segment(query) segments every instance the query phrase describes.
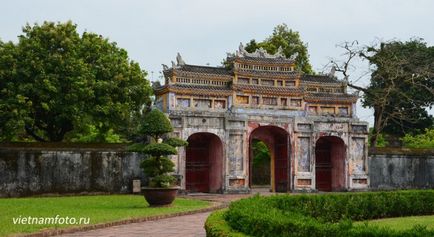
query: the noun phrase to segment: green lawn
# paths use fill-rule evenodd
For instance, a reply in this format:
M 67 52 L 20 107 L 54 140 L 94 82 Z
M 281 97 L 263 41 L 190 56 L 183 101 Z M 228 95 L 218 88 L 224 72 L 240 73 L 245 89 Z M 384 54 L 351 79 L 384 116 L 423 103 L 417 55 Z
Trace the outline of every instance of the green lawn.
M 102 223 L 107 222 L 138 217 L 143 217 L 180 212 L 204 208 L 209 206 L 209 203 L 205 201 L 177 198 L 173 204 L 169 207 L 150 208 L 145 200 L 143 196 L 133 195 L 106 195 L 102 196 L 82 196 L 60 197 L 4 198 L 0 199 L 0 236 L 18 233 L 24 233 L 35 232 L 42 229 L 61 227 L 68 227 L 74 225 L 44 224 L 13 224 L 14 218 L 25 217 L 44 217 L 48 218 L 58 216 L 62 218 L 76 218 L 77 222 L 81 218 L 90 218 L 90 224 Z
M 431 216 L 411 216 L 407 217 L 389 218 L 380 219 L 367 221 L 363 221 L 355 222 L 354 225 L 362 225 L 366 223 L 370 225 L 374 225 L 382 227 L 388 227 L 392 229 L 399 230 L 407 230 L 412 228 L 413 226 L 418 225 L 422 225 L 427 227 L 427 229 L 434 229 L 434 215 L 429 215 Z

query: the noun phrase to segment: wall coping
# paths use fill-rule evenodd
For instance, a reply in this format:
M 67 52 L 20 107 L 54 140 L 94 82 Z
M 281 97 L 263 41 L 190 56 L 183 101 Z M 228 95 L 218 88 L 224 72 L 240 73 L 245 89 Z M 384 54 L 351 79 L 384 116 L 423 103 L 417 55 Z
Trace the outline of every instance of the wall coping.
M 106 151 L 125 152 L 129 151 L 127 149 L 129 143 L 78 143 L 56 142 L 8 142 L 6 143 L 0 143 L 0 151 L 9 150 L 25 150 L 48 151 Z
M 404 148 L 388 147 L 384 147 L 382 148 L 370 149 L 369 154 L 369 156 L 382 155 L 429 155 L 433 156 L 434 154 L 434 148 L 430 149 L 420 148 Z

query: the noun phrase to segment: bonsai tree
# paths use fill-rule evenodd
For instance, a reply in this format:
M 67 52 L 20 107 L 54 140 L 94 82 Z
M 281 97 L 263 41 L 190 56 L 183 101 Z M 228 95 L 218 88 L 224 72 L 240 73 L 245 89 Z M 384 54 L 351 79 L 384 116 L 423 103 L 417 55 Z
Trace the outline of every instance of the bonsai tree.
M 150 137 L 150 144 L 145 144 L 137 143 L 130 146 L 129 150 L 138 152 L 150 156 L 141 162 L 141 167 L 149 179 L 149 187 L 162 188 L 170 187 L 175 185 L 176 179 L 173 175 L 169 174 L 174 171 L 174 164 L 167 156 L 177 154 L 176 147 L 186 146 L 188 143 L 182 139 L 176 138 L 168 138 L 167 134 L 173 131 L 173 128 L 168 118 L 160 111 L 155 108 L 144 116 L 142 125 L 140 129 L 140 132 Z

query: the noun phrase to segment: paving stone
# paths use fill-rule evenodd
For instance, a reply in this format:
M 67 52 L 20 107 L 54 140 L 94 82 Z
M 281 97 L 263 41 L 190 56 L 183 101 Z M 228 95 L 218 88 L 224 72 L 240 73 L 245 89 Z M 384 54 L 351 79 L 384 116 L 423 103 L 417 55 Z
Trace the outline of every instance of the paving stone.
M 102 236 L 115 237 L 163 237 L 206 237 L 204 226 L 205 221 L 211 212 L 205 212 L 189 215 L 168 218 L 152 221 L 148 221 L 137 223 L 127 224 L 94 230 L 62 235 L 64 237 L 98 237 Z M 185 195 L 180 197 L 205 200 L 217 202 L 226 203 L 253 195 L 251 194 L 225 195 L 219 194 L 196 194 L 192 195 Z M 267 195 L 272 193 L 263 192 L 262 195 Z

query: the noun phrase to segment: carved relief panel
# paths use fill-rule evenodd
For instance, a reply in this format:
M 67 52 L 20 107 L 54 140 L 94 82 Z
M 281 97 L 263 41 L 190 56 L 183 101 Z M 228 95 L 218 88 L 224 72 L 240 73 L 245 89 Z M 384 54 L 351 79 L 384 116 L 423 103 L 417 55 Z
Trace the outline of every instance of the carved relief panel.
M 298 163 L 298 172 L 310 172 L 310 138 L 308 137 L 300 137 L 299 140 L 299 144 Z
M 365 172 L 365 166 L 364 168 L 365 158 L 365 148 L 366 150 L 365 138 L 352 138 L 352 142 L 350 150 L 350 154 L 352 154 L 351 164 L 350 165 L 351 173 L 356 174 L 361 174 Z
M 243 136 L 239 134 L 231 134 L 229 137 L 229 153 L 228 151 L 229 157 L 229 170 L 231 175 L 241 175 L 243 170 Z

